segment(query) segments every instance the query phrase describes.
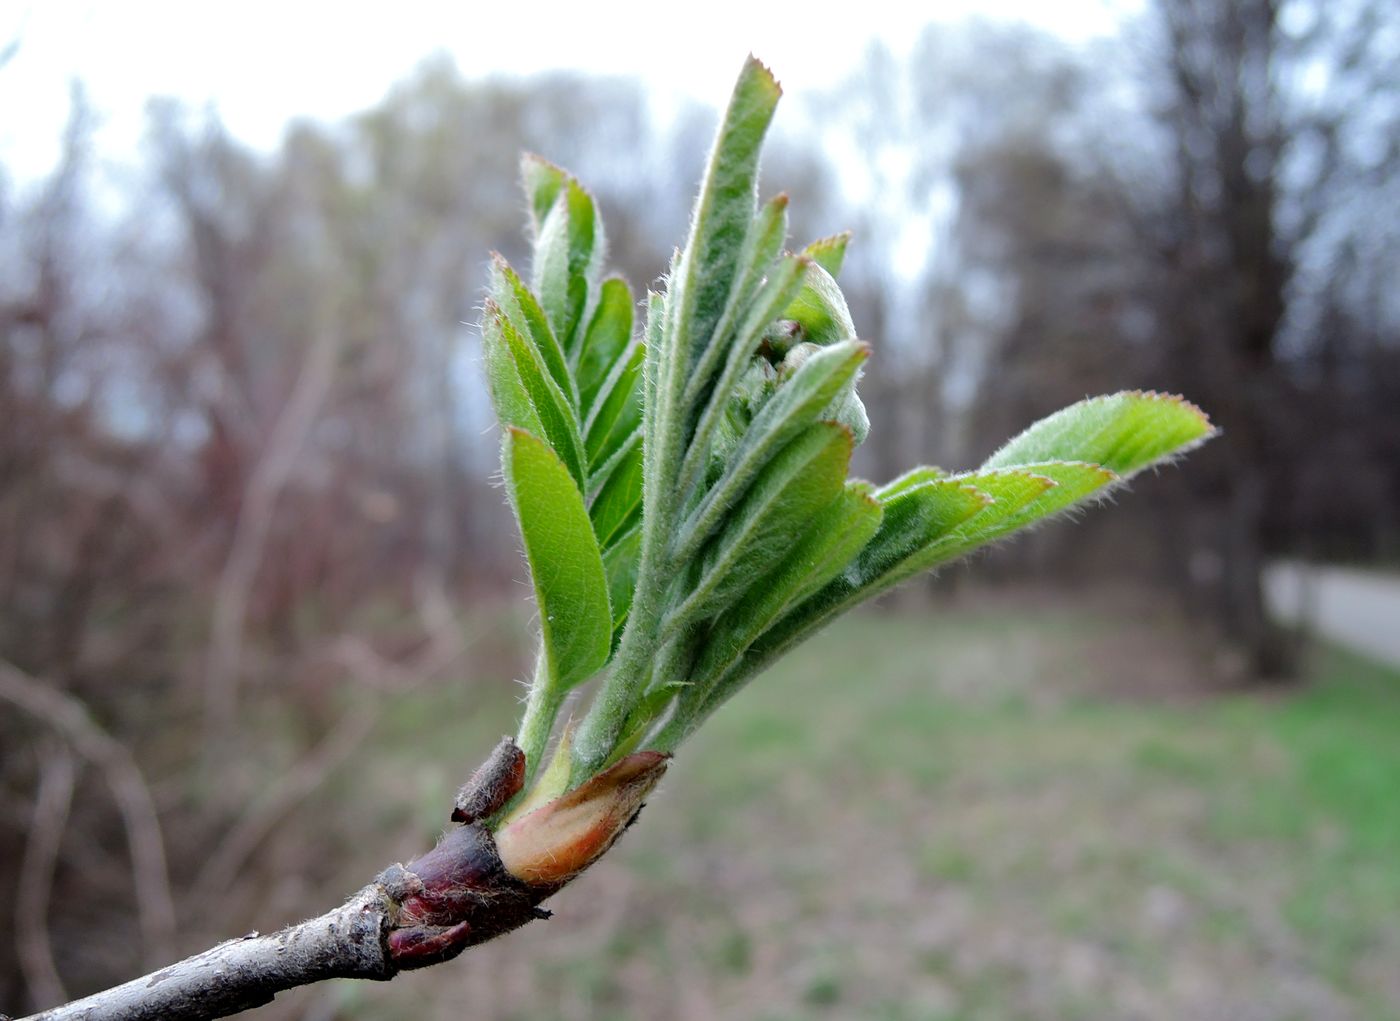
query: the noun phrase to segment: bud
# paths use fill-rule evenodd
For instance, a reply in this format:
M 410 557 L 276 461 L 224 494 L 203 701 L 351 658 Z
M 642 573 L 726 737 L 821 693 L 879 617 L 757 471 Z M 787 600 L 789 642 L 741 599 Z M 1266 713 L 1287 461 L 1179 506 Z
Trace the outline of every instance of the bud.
M 458 793 L 451 818 L 455 822 L 468 823 L 487 818 L 503 807 L 523 786 L 526 770 L 526 756 L 510 737 L 503 737 L 488 759 L 472 775 Z
M 567 882 L 601 856 L 635 817 L 643 801 L 664 774 L 670 757 L 652 750 L 631 754 L 575 789 L 507 825 L 495 834 L 496 848 L 503 866 L 516 878 L 533 886 L 557 886 Z

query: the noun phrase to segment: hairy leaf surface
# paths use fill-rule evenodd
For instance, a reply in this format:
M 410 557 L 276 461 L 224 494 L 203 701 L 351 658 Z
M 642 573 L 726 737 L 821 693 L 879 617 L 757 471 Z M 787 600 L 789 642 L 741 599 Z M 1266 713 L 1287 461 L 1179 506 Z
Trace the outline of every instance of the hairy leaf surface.
M 539 611 L 540 625 L 551 682 L 566 688 L 588 677 L 606 662 L 611 646 L 612 619 L 603 562 L 582 497 L 569 471 L 544 441 L 515 427 L 506 432 L 503 460 L 507 487 L 519 523 Z
M 1179 455 L 1209 438 L 1215 432 L 1207 416 L 1199 408 L 1178 396 L 1136 391 L 1085 399 L 1032 425 L 991 456 L 983 467 L 992 468 L 1051 461 L 1075 461 L 1099 464 L 1125 479 L 1162 458 Z

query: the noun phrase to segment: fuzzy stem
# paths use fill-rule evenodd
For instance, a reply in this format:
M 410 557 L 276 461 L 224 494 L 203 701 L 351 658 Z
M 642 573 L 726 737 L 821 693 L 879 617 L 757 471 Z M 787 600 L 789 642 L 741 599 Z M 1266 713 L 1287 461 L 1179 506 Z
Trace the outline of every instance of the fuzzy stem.
M 541 647 L 518 733 L 518 745 L 524 751 L 526 758 L 525 788 L 538 770 L 565 694 L 550 675 L 547 655 Z

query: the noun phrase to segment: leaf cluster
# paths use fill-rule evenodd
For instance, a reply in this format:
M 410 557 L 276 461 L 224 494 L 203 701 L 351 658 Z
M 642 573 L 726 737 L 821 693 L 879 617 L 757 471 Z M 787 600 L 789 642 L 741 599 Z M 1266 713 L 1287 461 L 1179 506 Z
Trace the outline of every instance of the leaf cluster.
M 605 234 L 595 200 L 569 173 L 532 155 L 522 162 L 534 244 L 529 282 L 496 256 L 482 324 L 490 392 L 504 431 L 502 466 L 530 568 L 540 619 L 540 654 L 518 739 L 535 778 L 567 692 L 601 673 L 589 712 L 560 736 L 551 765 L 539 774 L 530 803 L 581 783 L 627 752 L 642 748 L 670 751 L 765 665 L 844 611 L 892 587 L 1105 493 L 1139 471 L 1208 439 L 1213 429 L 1202 411 L 1179 397 L 1136 391 L 1085 400 L 1031 426 L 976 469 L 956 473 L 921 466 L 882 486 L 848 477 L 850 457 L 869 429 L 856 386 L 870 348 L 859 340 L 838 280 L 848 238 L 839 234 L 787 252 L 787 198 L 758 202 L 758 155 L 781 92 L 769 71 L 751 57 L 742 70 L 712 150 L 686 240 L 659 289 L 646 295 L 640 331 L 634 328 L 635 300 L 625 280 L 604 276 Z

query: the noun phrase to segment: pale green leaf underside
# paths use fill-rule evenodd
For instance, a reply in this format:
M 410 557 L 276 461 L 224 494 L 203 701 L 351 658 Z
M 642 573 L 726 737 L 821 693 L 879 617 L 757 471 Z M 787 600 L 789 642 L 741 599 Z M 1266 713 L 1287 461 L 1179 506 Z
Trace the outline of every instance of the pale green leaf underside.
M 678 556 L 687 557 L 721 525 L 724 514 L 743 494 L 766 463 L 801 431 L 817 421 L 839 392 L 852 380 L 869 353 L 865 345 L 850 341 L 824 349 L 810 357 L 755 418 L 724 474 L 688 519 L 676 541 Z
M 674 733 L 678 741 L 731 694 L 722 681 L 749 646 L 782 614 L 828 584 L 872 538 L 880 526 L 885 509 L 871 494 L 869 483 L 849 482 L 840 496 L 826 505 L 800 532 L 778 566 L 754 581 L 742 598 L 717 619 L 706 636 L 696 675 L 712 679 L 709 684 L 690 687 L 682 693 Z
M 726 526 L 703 551 L 698 564 L 699 571 L 686 598 L 674 615 L 686 623 L 727 603 L 781 559 L 813 517 L 841 493 L 851 452 L 851 434 L 839 425 L 824 422 L 813 425 L 793 441 L 764 468 L 742 501 L 733 509 Z

